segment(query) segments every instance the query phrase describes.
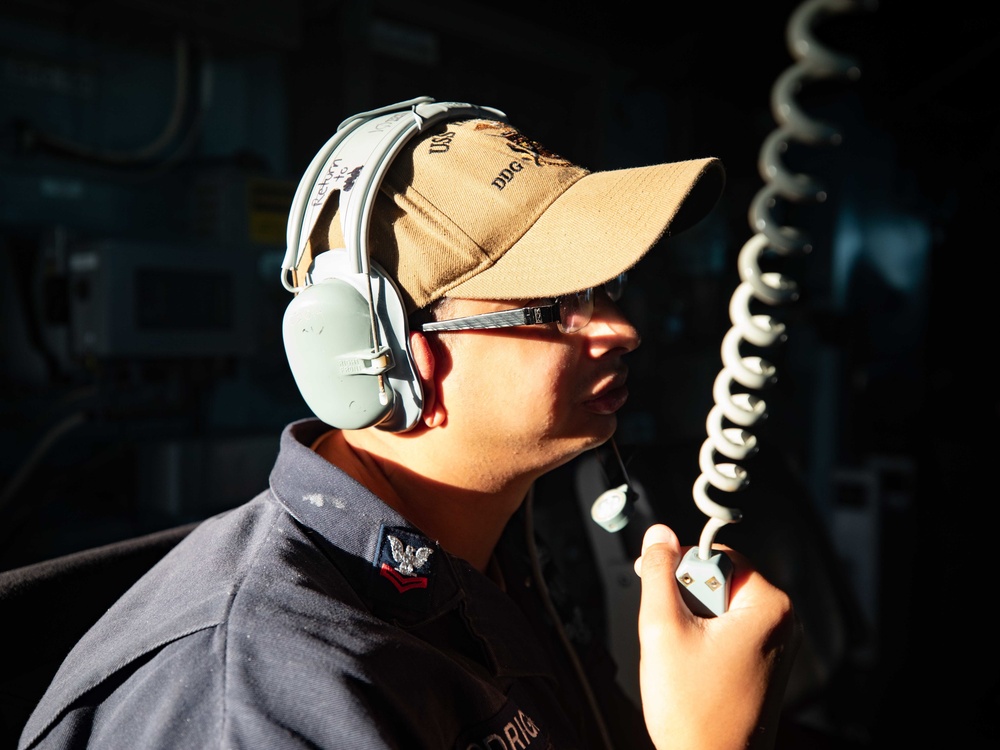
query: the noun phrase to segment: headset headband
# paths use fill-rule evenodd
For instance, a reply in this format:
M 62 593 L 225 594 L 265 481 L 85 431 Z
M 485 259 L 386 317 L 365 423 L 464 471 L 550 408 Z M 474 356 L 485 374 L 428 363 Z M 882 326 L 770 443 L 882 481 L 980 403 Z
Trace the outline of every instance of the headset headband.
M 282 284 L 290 291 L 297 292 L 302 288 L 288 284 L 289 272 L 297 269 L 306 248 L 306 244 L 329 197 L 336 192 L 341 192 L 341 222 L 343 237 L 356 273 L 369 273 L 368 226 L 378 188 L 385 173 L 398 153 L 415 134 L 442 120 L 481 118 L 507 120 L 506 113 L 493 108 L 454 102 L 436 102 L 430 97 L 419 97 L 356 115 L 343 121 L 335 133 L 313 159 L 299 183 L 289 215 L 286 252 L 281 269 Z M 362 165 L 357 175 L 343 173 L 341 164 Z M 348 191 L 341 190 L 340 186 L 351 177 L 355 182 Z

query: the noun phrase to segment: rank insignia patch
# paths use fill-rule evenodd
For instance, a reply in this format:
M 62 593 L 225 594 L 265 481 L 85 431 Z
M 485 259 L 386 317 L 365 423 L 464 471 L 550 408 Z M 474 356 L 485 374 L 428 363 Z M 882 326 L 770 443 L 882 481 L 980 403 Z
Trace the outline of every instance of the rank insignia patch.
M 425 538 L 402 529 L 393 529 L 383 528 L 378 557 L 376 563 L 380 575 L 392 583 L 400 594 L 417 589 L 427 589 L 431 568 L 429 561 L 434 552 L 430 542 Z

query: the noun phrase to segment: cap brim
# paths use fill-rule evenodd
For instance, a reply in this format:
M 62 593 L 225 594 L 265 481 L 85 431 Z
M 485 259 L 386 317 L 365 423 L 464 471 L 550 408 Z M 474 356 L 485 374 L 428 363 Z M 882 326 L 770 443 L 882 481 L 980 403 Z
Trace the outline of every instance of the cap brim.
M 472 299 L 529 299 L 555 297 L 599 285 L 632 268 L 665 234 L 674 235 L 700 221 L 711 211 L 721 194 L 726 179 L 720 160 L 708 158 L 650 166 L 591 173 L 578 180 L 557 198 L 518 241 L 493 266 L 447 291 L 449 296 Z

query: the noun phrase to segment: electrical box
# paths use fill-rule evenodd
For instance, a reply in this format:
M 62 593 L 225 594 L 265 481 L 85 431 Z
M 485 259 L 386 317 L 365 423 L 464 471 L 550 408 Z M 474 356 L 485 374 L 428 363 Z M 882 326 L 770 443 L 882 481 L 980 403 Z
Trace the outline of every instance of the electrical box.
M 257 261 L 249 253 L 177 246 L 108 241 L 75 247 L 68 258 L 70 338 L 73 354 L 100 358 L 139 357 L 153 358 L 243 356 L 253 352 L 253 285 Z

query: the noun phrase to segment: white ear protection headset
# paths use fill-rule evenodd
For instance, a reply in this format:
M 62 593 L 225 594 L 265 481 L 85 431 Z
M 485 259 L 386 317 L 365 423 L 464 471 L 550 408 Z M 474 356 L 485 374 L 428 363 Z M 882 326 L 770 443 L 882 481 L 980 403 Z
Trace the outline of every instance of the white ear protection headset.
M 439 121 L 480 118 L 507 120 L 505 113 L 492 108 L 420 97 L 356 115 L 340 123 L 336 132 L 313 159 L 299 183 L 288 218 L 286 254 L 280 271 L 283 286 L 295 295 L 283 317 L 283 340 L 291 371 L 306 404 L 319 419 L 338 429 L 360 429 L 372 426 L 395 432 L 407 431 L 417 424 L 423 407 L 422 388 L 411 356 L 405 307 L 394 281 L 368 255 L 369 221 L 381 181 L 392 162 L 411 137 Z M 333 248 L 316 256 L 300 287 L 292 284 L 292 271 L 297 271 L 309 238 L 328 199 L 337 192 L 344 248 Z

